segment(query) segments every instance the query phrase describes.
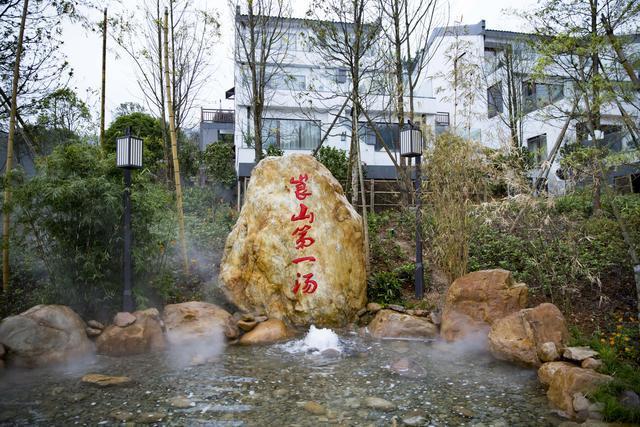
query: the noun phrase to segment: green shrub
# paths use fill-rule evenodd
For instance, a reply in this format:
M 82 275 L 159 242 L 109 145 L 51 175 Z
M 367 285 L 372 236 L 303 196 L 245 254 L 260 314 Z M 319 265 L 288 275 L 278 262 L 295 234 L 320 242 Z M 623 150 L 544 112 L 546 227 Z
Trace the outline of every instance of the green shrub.
M 272 144 L 267 146 L 266 151 L 266 156 L 276 156 L 276 157 L 285 155 L 284 154 L 284 150 L 274 144 Z
M 235 155 L 233 143 L 225 142 L 217 142 L 207 146 L 203 154 L 203 163 L 208 177 L 213 180 L 226 186 L 231 186 L 236 182 L 235 161 Z
M 369 301 L 378 303 L 389 304 L 401 302 L 402 298 L 402 283 L 395 272 L 379 272 L 372 275 L 368 281 L 367 296 Z
M 115 165 L 115 154 L 105 156 L 98 147 L 80 143 L 69 143 L 57 147 L 51 155 L 41 158 L 35 176 L 17 186 L 14 195 L 15 211 L 12 241 L 12 291 L 2 297 L 8 311 L 15 312 L 37 303 L 67 304 L 86 315 L 112 312 L 120 306 L 122 287 L 122 214 L 123 174 Z M 152 174 L 145 169 L 133 173 L 132 208 L 134 291 L 138 307 L 203 297 L 204 284 L 216 276 L 215 267 L 219 262 L 227 235 L 236 217 L 236 212 L 220 200 L 212 188 L 186 188 L 184 192 L 185 224 L 192 274 L 185 276 L 180 252 L 177 247 L 177 225 L 173 194 L 164 185 L 154 182 Z
M 348 158 L 345 150 L 338 149 L 333 147 L 322 146 L 316 155 L 317 160 L 323 164 L 332 174 L 341 185 L 343 185 L 347 182 L 348 162 Z

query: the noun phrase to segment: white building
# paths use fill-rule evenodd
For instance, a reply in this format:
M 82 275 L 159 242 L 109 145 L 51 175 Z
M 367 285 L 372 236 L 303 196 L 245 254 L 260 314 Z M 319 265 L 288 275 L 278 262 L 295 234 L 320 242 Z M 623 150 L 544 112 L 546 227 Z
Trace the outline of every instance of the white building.
M 531 172 L 532 181 L 539 176 L 542 164 L 548 159 L 566 121 L 566 116 L 560 111 L 570 111 L 572 84 L 561 72 L 543 81 L 535 81 L 531 76 L 536 57 L 525 42 L 534 36 L 529 34 L 486 29 L 484 20 L 474 25 L 459 25 L 436 29 L 429 44 L 437 49 L 429 66 L 428 75 L 432 77 L 437 110 L 450 113 L 452 127 L 458 134 L 477 140 L 486 146 L 496 148 L 507 147 L 511 140 L 511 129 L 509 123 L 507 82 L 513 82 L 511 91 L 518 101 L 523 113 L 515 126 L 519 143 L 533 153 L 538 168 Z M 602 138 L 608 143 L 611 150 L 625 150 L 632 147 L 618 107 L 612 103 L 603 108 L 601 120 Z M 561 144 L 578 141 L 589 144 L 585 125 L 576 120 L 571 120 Z M 557 155 L 550 167 L 548 190 L 555 195 L 565 190 L 565 181 L 556 175 L 559 165 Z M 636 181 L 635 191 L 640 191 L 640 176 L 637 168 L 619 168 L 609 179 L 623 177 L 630 182 Z M 638 122 L 638 108 L 624 103 L 625 110 Z M 508 46 L 511 53 L 511 67 L 506 66 L 503 53 Z M 630 50 L 640 53 L 640 38 L 636 37 L 635 47 Z M 507 68 L 512 70 L 511 77 L 507 77 Z
M 317 147 L 324 135 L 329 132 L 323 145 L 349 151 L 351 135 L 350 103 L 341 111 L 351 84 L 348 71 L 337 64 L 325 63 L 309 42 L 311 28 L 301 19 L 287 19 L 287 32 L 281 47 L 286 51 L 284 59 L 267 67 L 279 67 L 269 84 L 265 95 L 266 105 L 264 112 L 263 147 L 274 144 L 286 153 L 301 152 L 310 152 Z M 236 54 L 234 95 L 235 99 L 235 128 L 236 170 L 241 181 L 248 177 L 255 164 L 255 152 L 249 141 L 252 130 L 250 93 L 241 60 Z M 367 129 L 365 116 L 361 116 L 360 147 L 362 162 L 366 164 L 367 179 L 394 180 L 396 175 L 392 161 L 371 130 Z M 388 146 L 397 146 L 399 139 L 399 128 L 391 113 L 389 96 L 381 92 L 368 97 L 368 114 L 380 130 Z M 418 86 L 414 98 L 416 117 L 432 124 L 435 120 L 435 102 L 430 79 L 425 78 Z M 236 15 L 236 24 L 241 26 L 247 15 Z M 364 84 L 375 85 L 374 76 Z M 364 58 L 374 59 L 372 54 Z M 239 49 L 237 39 L 235 49 Z M 396 149 L 395 156 L 399 157 Z
M 438 133 L 449 129 L 492 148 L 506 147 L 511 143 L 507 81 L 515 82 L 512 91 L 516 93 L 524 113 L 517 124 L 517 137 L 521 145 L 533 153 L 539 168 L 531 172 L 532 183 L 540 175 L 540 166 L 546 162 L 565 123 L 565 118 L 558 115 L 558 111 L 567 109 L 572 86 L 561 74 L 543 81 L 534 81 L 530 76 L 536 57 L 526 47 L 525 41 L 533 36 L 529 34 L 486 29 L 484 20 L 474 25 L 459 25 L 435 29 L 428 46 L 435 50 L 415 93 L 416 118 Z M 274 74 L 265 93 L 266 103 L 263 116 L 263 147 L 273 144 L 286 152 L 312 152 L 331 128 L 323 145 L 348 151 L 351 135 L 349 105 L 341 112 L 350 84 L 348 71 L 338 64 L 326 63 L 308 41 L 312 30 L 303 19 L 287 19 L 287 31 L 275 55 L 281 55 L 278 61 L 268 65 Z M 234 120 L 235 165 L 240 183 L 245 183 L 255 165 L 255 153 L 250 141 L 252 130 L 250 93 L 241 58 L 236 54 L 234 79 L 236 84 L 226 95 L 235 99 Z M 395 180 L 396 174 L 392 161 L 361 116 L 360 139 L 361 159 L 366 165 L 367 178 L 379 180 Z M 367 112 L 380 130 L 388 146 L 397 146 L 399 131 L 388 92 L 373 89 L 374 95 L 369 97 Z M 605 106 L 602 116 L 603 137 L 615 151 L 631 148 L 621 116 L 615 105 Z M 558 155 L 550 166 L 548 189 L 553 194 L 563 193 L 566 182 L 558 176 Z M 562 139 L 562 144 L 588 139 L 582 123 L 572 120 Z M 628 180 L 633 191 L 640 191 L 640 176 L 635 167 L 614 171 L 613 180 L 621 176 Z M 516 76 L 510 80 L 506 76 L 507 69 L 500 54 L 508 45 L 517 55 L 512 68 Z M 638 109 L 627 105 L 626 111 L 638 121 Z M 236 24 L 241 27 L 246 15 L 236 14 Z M 370 90 L 375 84 L 375 75 L 366 81 Z M 636 37 L 636 46 L 640 52 L 640 37 Z M 234 49 L 239 49 L 238 40 Z

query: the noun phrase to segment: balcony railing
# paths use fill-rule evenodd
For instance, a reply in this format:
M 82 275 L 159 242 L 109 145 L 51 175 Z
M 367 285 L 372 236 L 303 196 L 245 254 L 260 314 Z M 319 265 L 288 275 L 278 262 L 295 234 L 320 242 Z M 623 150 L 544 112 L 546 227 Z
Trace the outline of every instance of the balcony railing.
M 201 111 L 201 122 L 218 123 L 234 123 L 234 110 L 212 109 L 206 109 L 202 108 Z
M 622 132 L 616 132 L 605 135 L 603 138 L 596 140 L 596 147 L 607 148 L 611 151 L 615 152 L 619 152 L 623 150 L 623 140 L 626 135 Z M 586 147 L 590 147 L 594 146 L 594 141 L 589 139 L 590 140 L 583 140 L 582 145 Z

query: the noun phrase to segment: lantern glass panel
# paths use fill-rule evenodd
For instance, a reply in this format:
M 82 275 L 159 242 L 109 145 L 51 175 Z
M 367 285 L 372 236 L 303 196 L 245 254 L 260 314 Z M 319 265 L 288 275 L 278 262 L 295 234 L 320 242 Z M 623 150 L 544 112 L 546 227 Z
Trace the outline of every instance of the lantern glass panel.
M 116 150 L 117 152 L 117 167 L 124 168 L 141 168 L 142 166 L 143 143 L 142 139 L 130 136 L 125 136 L 127 137 L 118 138 Z
M 406 157 L 416 157 L 422 155 L 422 136 L 420 130 L 414 129 L 406 129 L 401 132 L 401 156 Z

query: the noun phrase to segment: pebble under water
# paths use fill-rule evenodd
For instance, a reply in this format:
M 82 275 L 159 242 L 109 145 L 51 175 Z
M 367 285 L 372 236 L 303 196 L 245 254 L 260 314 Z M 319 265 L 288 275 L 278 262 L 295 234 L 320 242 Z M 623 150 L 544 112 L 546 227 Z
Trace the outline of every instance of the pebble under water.
M 0 377 L 0 425 L 61 425 L 120 425 L 122 421 L 173 426 L 307 426 L 330 425 L 363 426 L 418 425 L 447 426 L 554 426 L 562 421 L 550 411 L 544 390 L 537 380 L 535 370 L 524 369 L 493 359 L 478 342 L 455 343 L 386 340 L 376 341 L 345 333 L 340 338 L 340 351 L 331 349 L 322 353 L 289 343 L 249 347 L 229 346 L 205 363 L 192 366 L 177 364 L 174 353 L 169 352 L 118 358 L 99 356 L 80 365 L 49 370 L 7 371 Z M 85 373 L 129 376 L 134 382 L 126 387 L 98 388 L 79 382 Z M 370 398 L 380 398 L 392 403 L 393 408 L 372 404 Z

